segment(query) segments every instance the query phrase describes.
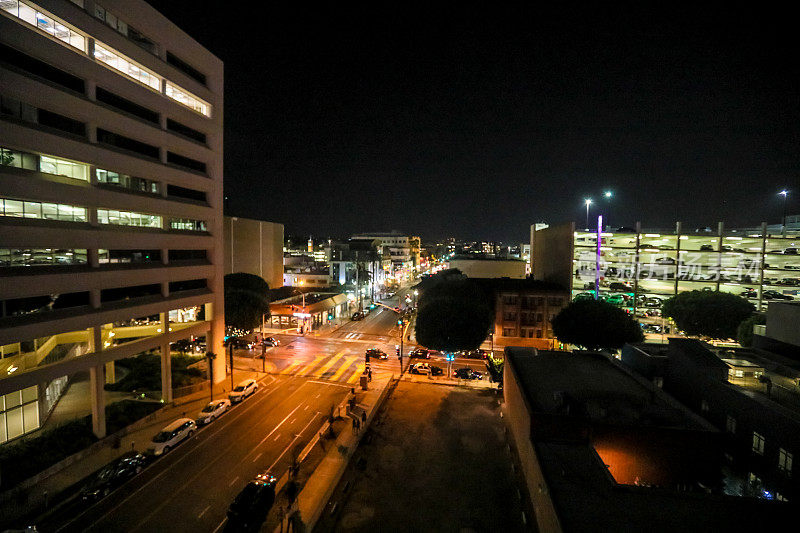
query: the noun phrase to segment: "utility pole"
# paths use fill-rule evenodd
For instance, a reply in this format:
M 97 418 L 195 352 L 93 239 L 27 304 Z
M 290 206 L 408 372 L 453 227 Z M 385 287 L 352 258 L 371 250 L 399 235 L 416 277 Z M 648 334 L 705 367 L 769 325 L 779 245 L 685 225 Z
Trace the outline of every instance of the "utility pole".
M 206 356 L 208 360 L 208 365 L 210 385 L 210 401 L 213 401 L 213 387 L 214 383 L 213 376 L 213 362 L 216 357 L 216 354 L 212 352 L 206 352 Z
M 233 390 L 234 386 L 234 374 L 233 370 L 234 360 L 234 349 L 232 340 L 229 344 L 229 350 L 230 368 L 231 386 L 231 390 Z
M 403 372 L 403 363 L 404 341 L 404 319 L 402 315 L 399 321 L 400 331 L 400 346 L 399 350 L 400 374 L 402 378 Z

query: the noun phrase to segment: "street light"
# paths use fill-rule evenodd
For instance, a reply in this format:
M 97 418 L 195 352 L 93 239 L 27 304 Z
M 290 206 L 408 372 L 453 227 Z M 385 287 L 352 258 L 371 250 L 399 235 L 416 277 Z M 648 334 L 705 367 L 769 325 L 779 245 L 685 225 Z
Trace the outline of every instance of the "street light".
M 783 196 L 783 200 L 782 221 L 782 236 L 785 236 L 786 232 L 786 202 L 788 194 L 788 191 L 784 189 L 777 194 Z
M 590 205 L 592 204 L 592 200 L 590 198 L 586 198 L 588 199 L 585 199 L 586 213 L 586 223 L 585 227 L 588 228 L 589 226 L 589 213 Z
M 606 191 L 604 194 L 605 197 L 609 199 L 613 196 L 613 195 L 612 191 Z

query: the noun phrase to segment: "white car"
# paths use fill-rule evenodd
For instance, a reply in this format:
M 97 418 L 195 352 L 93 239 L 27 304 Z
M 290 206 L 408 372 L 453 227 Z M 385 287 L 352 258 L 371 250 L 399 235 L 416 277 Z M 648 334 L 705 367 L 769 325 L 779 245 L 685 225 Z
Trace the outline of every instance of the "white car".
M 195 421 L 188 418 L 180 418 L 164 428 L 157 434 L 153 438 L 149 450 L 156 456 L 164 454 L 185 439 L 191 437 L 197 428 Z
M 251 378 L 240 382 L 231 392 L 228 397 L 231 403 L 238 403 L 251 395 L 257 391 L 258 387 L 256 380 Z
M 203 408 L 196 419 L 197 426 L 210 423 L 229 410 L 231 406 L 230 400 L 226 399 L 213 400 Z

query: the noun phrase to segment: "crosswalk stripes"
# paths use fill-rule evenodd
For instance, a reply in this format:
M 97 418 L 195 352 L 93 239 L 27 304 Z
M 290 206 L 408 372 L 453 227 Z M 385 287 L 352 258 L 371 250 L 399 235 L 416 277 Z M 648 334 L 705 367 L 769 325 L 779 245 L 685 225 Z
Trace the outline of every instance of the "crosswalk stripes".
M 347 339 L 356 340 L 360 338 L 361 338 L 362 334 L 360 333 L 349 333 L 344 337 Z
M 350 350 L 345 349 L 333 355 L 318 355 L 311 361 L 296 360 L 279 372 L 280 374 L 326 380 L 350 384 L 357 384 L 366 367 L 363 357 L 352 355 L 346 355 Z M 373 368 L 373 373 L 379 371 L 381 368 Z

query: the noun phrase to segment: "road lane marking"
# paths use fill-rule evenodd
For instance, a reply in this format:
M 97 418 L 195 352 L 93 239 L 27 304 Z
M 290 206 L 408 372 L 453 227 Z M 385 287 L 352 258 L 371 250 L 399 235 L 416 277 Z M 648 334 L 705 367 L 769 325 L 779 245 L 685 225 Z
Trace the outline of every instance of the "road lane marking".
M 321 377 L 329 369 L 340 360 L 339 356 L 340 358 L 341 351 L 340 354 L 337 354 L 324 364 L 319 370 L 314 372 L 314 377 Z
M 261 453 L 259 453 L 253 460 L 253 462 L 255 462 L 262 456 L 263 452 Z
M 198 518 L 201 518 L 210 507 L 210 505 L 209 505 L 205 507 L 198 516 Z
M 223 519 L 213 531 L 212 533 L 217 533 L 218 530 L 223 526 L 227 519 L 228 518 L 223 518 Z
M 344 384 L 338 383 L 327 382 L 321 381 L 309 380 L 308 383 L 312 383 L 331 386 L 337 386 L 345 388 L 352 388 L 349 386 Z
M 321 393 L 318 393 L 315 397 L 315 399 L 320 397 Z
M 292 425 L 296 420 L 296 418 L 292 419 L 292 421 L 290 421 L 290 425 Z
M 308 409 L 309 407 L 308 403 L 304 408 L 304 411 Z
M 235 482 L 239 480 L 239 476 L 237 476 L 229 483 L 229 487 L 233 486 Z
M 274 462 L 267 470 L 269 471 L 273 471 L 274 467 L 280 460 L 287 451 L 292 447 L 296 440 L 300 437 L 316 418 L 320 413 L 318 412 L 313 415 L 311 419 L 301 431 L 287 446 Z
M 280 434 L 278 434 L 280 433 L 276 434 L 275 439 L 272 440 L 276 441 L 280 438 Z
M 243 408 L 237 409 L 232 417 L 226 417 L 223 419 L 224 423 L 217 426 L 215 424 L 215 430 L 200 444 L 179 458 L 176 462 L 165 469 L 132 493 L 123 499 L 116 505 L 98 519 L 92 522 L 91 527 L 93 527 L 119 508 L 127 501 L 132 498 L 151 484 L 169 472 L 171 468 L 188 458 L 192 452 L 196 451 L 200 447 L 209 442 L 216 435 L 223 431 L 237 419 L 242 416 L 261 402 L 248 402 Z M 154 510 L 141 522 L 131 529 L 137 528 L 165 505 L 166 501 Z M 88 511 L 84 511 L 56 531 L 61 531 L 68 527 L 76 520 L 85 514 Z M 278 390 L 280 386 L 260 397 L 266 399 L 267 396 Z M 293 382 L 293 378 L 289 378 L 283 383 L 290 384 Z M 217 461 L 215 460 L 205 466 L 207 467 Z M 284 400 L 292 396 L 296 390 L 288 396 Z M 234 445 L 231 443 L 225 451 Z M 190 479 L 190 481 L 199 475 L 199 473 Z M 222 457 L 222 453 L 216 457 L 218 458 Z M 222 522 L 217 528 L 222 527 Z M 204 467 L 201 472 L 206 469 Z M 188 483 L 183 486 L 188 486 Z
M 365 363 L 359 363 L 356 368 L 355 372 L 346 380 L 346 383 L 353 384 L 356 382 L 363 373 L 365 368 Z

